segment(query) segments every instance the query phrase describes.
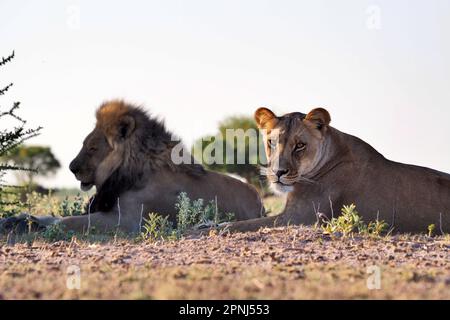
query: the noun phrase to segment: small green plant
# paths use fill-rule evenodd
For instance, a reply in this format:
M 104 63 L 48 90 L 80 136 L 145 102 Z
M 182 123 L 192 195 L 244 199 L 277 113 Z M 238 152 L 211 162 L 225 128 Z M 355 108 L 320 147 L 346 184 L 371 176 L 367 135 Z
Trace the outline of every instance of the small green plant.
M 88 196 L 82 196 L 78 193 L 75 197 L 69 196 L 62 197 L 54 194 L 50 189 L 48 194 L 44 194 L 33 191 L 34 192 L 27 193 L 25 202 L 21 204 L 22 210 L 37 215 L 59 215 L 63 217 L 68 216 L 75 216 L 84 214 L 86 205 L 88 201 Z
M 434 224 L 430 224 L 427 229 L 428 229 L 428 236 L 430 237 L 432 236 L 434 231 L 436 227 L 436 225 Z
M 85 212 L 84 207 L 85 209 L 86 200 L 78 193 L 73 200 L 70 200 L 68 196 L 65 197 L 60 203 L 58 212 L 62 217 L 69 216 L 77 216 L 81 215 Z
M 355 233 L 362 234 L 366 234 L 371 235 L 378 236 L 387 228 L 387 224 L 383 221 L 377 220 L 366 225 L 363 221 L 357 210 L 356 209 L 356 205 L 352 204 L 348 206 L 344 205 L 341 211 L 341 215 L 326 222 L 321 226 L 323 233 L 328 234 L 332 234 L 341 233 L 344 237 Z
M 234 220 L 234 213 L 225 213 L 223 214 L 218 211 L 217 203 L 214 199 L 205 205 L 203 199 L 199 199 L 191 201 L 185 192 L 181 192 L 178 197 L 175 206 L 177 210 L 177 233 L 182 234 L 188 229 L 201 224 L 211 225 L 211 224 L 215 225 L 220 223 Z
M 54 224 L 49 226 L 43 231 L 42 236 L 43 239 L 49 242 L 62 241 L 66 241 L 70 240 L 74 236 L 74 232 L 70 231 L 67 232 L 63 230 L 59 224 Z
M 173 239 L 180 239 L 186 232 L 186 231 L 200 225 L 212 226 L 220 223 L 234 220 L 234 213 L 225 213 L 223 214 L 218 211 L 216 200 L 213 200 L 205 204 L 204 200 L 202 199 L 191 200 L 185 192 L 181 192 L 177 198 L 177 201 L 175 205 L 177 212 L 177 222 L 175 228 L 168 219 L 168 216 L 163 217 L 162 215 L 154 213 L 150 213 L 148 217 L 143 219 L 143 229 L 140 234 L 140 238 L 144 240 Z
M 369 222 L 368 227 L 367 225 L 366 233 L 370 235 L 379 236 L 387 229 L 388 225 L 387 223 L 382 220 L 381 221 L 377 219 L 377 220 L 373 222 Z
M 144 240 L 159 240 L 169 238 L 173 236 L 174 232 L 172 224 L 168 219 L 168 216 L 162 217 L 164 216 L 154 213 L 150 213 L 148 217 L 143 219 L 144 223 L 143 228 L 144 229 L 141 233 L 141 238 Z
M 352 203 L 349 207 L 344 205 L 341 211 L 342 214 L 338 217 L 334 218 L 330 221 L 325 222 L 325 225 L 322 227 L 325 234 L 332 234 L 338 232 L 342 233 L 345 236 L 352 233 L 356 230 L 360 231 L 363 225 L 363 221 L 356 210 L 356 206 Z

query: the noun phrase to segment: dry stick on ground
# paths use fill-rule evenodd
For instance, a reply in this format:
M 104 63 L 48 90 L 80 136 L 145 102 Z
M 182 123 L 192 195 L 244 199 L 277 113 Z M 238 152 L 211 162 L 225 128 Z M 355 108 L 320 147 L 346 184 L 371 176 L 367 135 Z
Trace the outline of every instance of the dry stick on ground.
M 219 215 L 218 208 L 217 195 L 215 195 L 215 219 L 214 223 L 217 224 L 219 221 Z
M 16 237 L 12 229 L 8 234 L 7 236 L 6 243 L 7 246 L 14 246 L 16 242 Z
M 88 209 L 88 220 L 87 235 L 89 235 L 91 226 L 91 215 L 90 217 L 91 211 L 91 206 L 95 198 L 95 196 L 94 194 L 92 198 L 89 202 Z
M 118 223 L 116 227 L 116 231 L 114 237 L 114 241 L 116 241 L 121 221 L 121 216 L 120 201 L 120 197 L 117 198 L 118 215 Z
M 313 209 L 314 213 L 316 217 L 316 223 L 318 223 L 318 218 L 316 209 L 314 201 L 312 201 Z
M 329 200 L 330 204 L 331 214 L 332 220 L 334 217 L 334 213 L 333 206 L 330 194 L 329 196 Z
M 396 213 L 395 206 L 393 206 L 393 209 L 392 222 L 391 226 L 387 234 L 388 235 L 390 235 L 393 231 L 395 227 L 395 217 Z
M 27 214 L 26 218 L 28 231 L 28 235 L 31 234 L 32 225 L 32 221 L 29 214 L 28 216 Z
M 118 221 L 117 228 L 120 227 L 121 221 L 121 214 L 120 203 L 120 199 L 118 196 L 117 200 L 118 214 Z
M 141 207 L 140 217 L 139 226 L 139 232 L 141 232 L 142 227 L 143 213 L 143 209 L 144 207 L 142 202 Z
M 314 212 L 316 217 L 316 223 L 319 224 L 320 222 L 321 217 L 326 215 L 320 213 L 319 210 L 320 212 L 320 201 L 318 204 L 317 210 L 314 202 L 315 201 L 312 201 L 313 205 Z

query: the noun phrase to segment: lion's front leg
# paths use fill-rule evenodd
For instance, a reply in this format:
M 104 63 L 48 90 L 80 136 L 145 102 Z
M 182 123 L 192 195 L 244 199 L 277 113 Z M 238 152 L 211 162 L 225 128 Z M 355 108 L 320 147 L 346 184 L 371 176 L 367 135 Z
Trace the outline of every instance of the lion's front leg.
M 16 216 L 5 218 L 0 220 L 0 234 L 6 234 L 12 232 L 16 234 L 23 234 L 31 232 L 43 231 L 49 226 L 57 223 L 62 219 L 57 217 L 51 216 L 34 216 L 27 213 L 23 213 Z
M 232 232 L 243 232 L 256 231 L 264 227 L 269 227 L 269 228 L 273 227 L 284 226 L 288 224 L 289 220 L 285 214 L 278 214 L 280 215 L 266 217 L 247 220 L 234 222 L 227 226 L 226 228 Z
M 120 230 L 127 233 L 136 232 L 139 227 L 139 221 L 130 222 L 128 218 L 120 217 L 118 213 L 114 212 L 96 212 L 94 213 L 78 216 L 74 216 L 66 217 L 60 220 L 59 224 L 64 230 L 69 231 L 73 231 L 78 233 L 82 233 L 86 232 L 91 229 L 95 229 L 95 231 L 100 233 L 113 231 Z

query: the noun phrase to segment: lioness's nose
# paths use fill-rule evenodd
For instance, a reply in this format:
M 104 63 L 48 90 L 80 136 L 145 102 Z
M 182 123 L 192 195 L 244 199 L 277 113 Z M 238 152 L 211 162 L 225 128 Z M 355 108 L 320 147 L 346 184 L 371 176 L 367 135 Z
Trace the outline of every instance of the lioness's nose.
M 279 178 L 284 175 L 285 175 L 290 171 L 286 169 L 280 169 L 276 171 L 276 176 Z

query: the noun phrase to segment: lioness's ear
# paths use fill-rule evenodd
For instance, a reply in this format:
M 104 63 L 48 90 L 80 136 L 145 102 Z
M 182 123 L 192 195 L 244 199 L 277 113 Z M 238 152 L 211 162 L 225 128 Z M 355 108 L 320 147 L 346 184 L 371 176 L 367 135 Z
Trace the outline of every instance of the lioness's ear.
M 275 119 L 276 117 L 276 115 L 270 110 L 266 108 L 258 108 L 255 112 L 254 117 L 257 124 L 257 125 L 260 129 L 265 128 L 265 125 L 271 120 Z
M 121 138 L 128 138 L 133 132 L 135 128 L 135 120 L 132 116 L 128 115 L 124 115 L 121 120 L 120 118 L 118 129 L 118 136 Z
M 315 124 L 317 129 L 321 130 L 323 126 L 328 126 L 331 120 L 331 119 L 330 115 L 328 111 L 322 108 L 316 108 L 311 111 L 306 115 L 305 120 L 311 122 Z

